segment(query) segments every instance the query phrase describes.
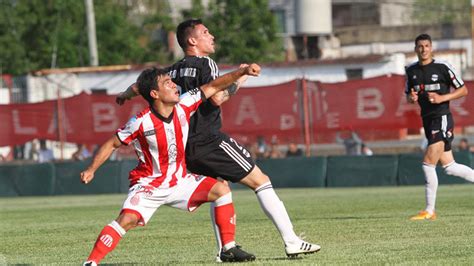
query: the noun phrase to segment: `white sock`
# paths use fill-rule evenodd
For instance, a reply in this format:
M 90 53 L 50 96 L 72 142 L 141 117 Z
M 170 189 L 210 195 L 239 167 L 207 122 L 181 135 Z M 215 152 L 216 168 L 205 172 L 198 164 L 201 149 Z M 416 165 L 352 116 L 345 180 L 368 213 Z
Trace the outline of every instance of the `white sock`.
M 426 208 L 425 210 L 429 213 L 433 215 L 435 208 L 436 196 L 438 184 L 438 180 L 436 171 L 436 167 L 437 166 L 424 163 L 423 164 L 422 168 L 425 176 L 425 182 L 426 180 L 425 186 Z
M 448 164 L 444 166 L 443 167 L 446 174 L 459 177 L 464 179 L 470 182 L 474 182 L 474 170 L 467 166 L 460 164 L 459 164 L 454 161 L 453 162 Z
M 226 244 L 223 246 L 223 250 L 226 251 L 236 246 L 236 242 L 235 241 L 231 241 L 233 242 L 230 242 Z
M 219 232 L 219 228 L 216 223 L 215 219 L 215 215 L 214 208 L 216 207 L 216 203 L 215 202 L 211 202 L 210 205 L 210 210 L 211 222 L 213 229 L 216 241 L 217 246 L 217 255 L 218 253 L 219 255 L 222 248 L 222 246 Z
M 297 236 L 293 230 L 293 226 L 283 203 L 276 194 L 270 182 L 268 182 L 255 189 L 256 194 L 262 209 L 264 212 L 272 221 L 277 228 L 282 238 L 285 243 L 292 243 L 299 240 L 298 236 Z

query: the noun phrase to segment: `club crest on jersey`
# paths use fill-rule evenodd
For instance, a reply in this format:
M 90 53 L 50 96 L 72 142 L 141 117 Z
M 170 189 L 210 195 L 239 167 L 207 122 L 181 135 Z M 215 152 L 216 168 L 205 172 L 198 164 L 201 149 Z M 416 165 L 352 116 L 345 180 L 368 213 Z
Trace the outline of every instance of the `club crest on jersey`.
M 155 135 L 156 133 L 154 129 L 151 130 L 145 131 L 144 130 L 144 135 L 145 137 Z
M 415 75 L 414 74 L 412 78 L 415 79 L 418 77 Z
M 438 75 L 437 74 L 433 74 L 431 78 L 432 81 L 437 81 L 438 79 Z
M 170 163 L 175 162 L 176 162 L 177 155 L 178 151 L 177 150 L 177 146 L 175 144 L 171 144 L 168 148 L 169 160 Z

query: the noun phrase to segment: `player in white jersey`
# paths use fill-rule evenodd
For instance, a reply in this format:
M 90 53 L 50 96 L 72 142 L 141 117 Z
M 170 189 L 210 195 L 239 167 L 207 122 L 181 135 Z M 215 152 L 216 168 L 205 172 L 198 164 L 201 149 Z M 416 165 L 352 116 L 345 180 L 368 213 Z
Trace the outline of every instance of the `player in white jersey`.
M 230 85 L 243 75 L 257 76 L 260 72 L 260 66 L 253 64 L 239 69 L 185 94 L 180 101 L 177 87 L 165 70 L 153 68 L 143 71 L 137 81 L 140 94 L 149 102 L 150 106 L 128 121 L 126 125 L 117 131 L 117 134 L 102 145 L 89 167 L 81 173 L 81 181 L 86 184 L 92 181 L 95 172 L 109 157 L 114 150 L 122 145 L 134 144 L 139 161 L 137 167 L 130 172 L 130 188 L 128 196 L 117 219 L 113 221 L 102 230 L 85 265 L 97 265 L 107 254 L 113 250 L 127 231 L 139 225 L 145 225 L 160 206 L 165 205 L 184 210 L 193 211 L 203 203 L 208 202 L 214 202 L 217 207 L 216 222 L 221 230 L 220 234 L 225 252 L 223 257 L 225 261 L 252 261 L 256 257 L 240 249 L 235 243 L 235 213 L 229 188 L 221 182 L 205 176 L 190 174 L 186 174 L 186 165 L 184 157 L 190 118 L 195 112 L 200 104 L 216 93 Z

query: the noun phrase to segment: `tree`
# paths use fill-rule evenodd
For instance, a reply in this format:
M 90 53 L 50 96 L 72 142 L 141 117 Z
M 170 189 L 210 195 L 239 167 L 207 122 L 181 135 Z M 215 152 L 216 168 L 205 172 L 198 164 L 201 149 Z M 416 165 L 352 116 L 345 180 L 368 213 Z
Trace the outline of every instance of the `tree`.
M 413 12 L 415 20 L 421 23 L 426 24 L 441 24 L 462 23 L 471 20 L 471 4 L 469 0 L 458 0 L 454 1 L 450 0 L 415 0 Z
M 0 0 L 0 65 L 2 72 L 16 75 L 39 69 L 54 67 L 58 68 L 84 66 L 89 65 L 89 59 L 84 2 L 75 0 Z M 154 34 L 157 23 L 161 30 L 166 30 L 170 29 L 171 20 L 166 11 L 150 12 L 138 25 L 131 22 L 129 15 L 134 6 L 128 5 L 126 1 L 94 1 L 94 8 L 96 19 L 96 30 L 100 65 L 110 65 L 136 63 L 142 63 L 148 61 L 156 61 L 165 62 L 170 61 L 170 53 L 166 48 L 167 40 L 149 38 Z M 151 4 L 167 2 L 163 0 Z M 151 24 L 156 26 L 150 30 Z
M 255 61 L 261 62 L 278 61 L 284 58 L 282 40 L 276 36 L 277 26 L 275 18 L 269 9 L 267 0 L 242 0 L 238 1 L 230 0 L 210 0 L 208 8 L 208 14 L 205 13 L 200 0 L 194 0 L 192 9 L 184 12 L 183 15 L 196 18 L 201 15 L 205 23 L 216 38 L 216 43 L 218 47 L 215 57 L 216 61 L 223 63 L 232 63 L 236 64 Z

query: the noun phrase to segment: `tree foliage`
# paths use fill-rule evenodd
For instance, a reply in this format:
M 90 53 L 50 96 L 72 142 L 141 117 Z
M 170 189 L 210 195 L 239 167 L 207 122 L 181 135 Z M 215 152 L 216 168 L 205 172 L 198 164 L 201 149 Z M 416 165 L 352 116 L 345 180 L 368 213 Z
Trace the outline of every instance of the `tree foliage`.
M 471 1 L 467 0 L 415 0 L 414 4 L 413 15 L 416 21 L 420 23 L 427 24 L 439 24 L 460 23 L 472 20 L 471 19 Z
M 218 62 L 239 64 L 239 63 L 256 61 L 261 62 L 277 61 L 283 59 L 283 49 L 282 40 L 277 37 L 277 32 L 276 19 L 269 9 L 267 0 L 242 0 L 238 1 L 228 0 L 210 0 L 208 8 L 208 13 L 204 12 L 199 0 L 193 1 L 193 8 L 183 14 L 195 18 L 201 15 L 205 23 L 215 37 L 217 46 L 215 58 Z
M 84 1 L 78 0 L 0 0 L 0 72 L 17 75 L 44 68 L 59 68 L 85 66 L 89 66 L 89 54 L 87 28 Z M 134 1 L 112 0 L 94 0 L 94 9 L 96 24 L 96 32 L 100 65 L 134 64 L 155 61 L 165 64 L 171 63 L 174 59 L 168 43 L 169 39 L 174 37 L 175 22 L 170 18 L 171 11 L 168 0 L 138 0 Z M 281 40 L 276 35 L 276 20 L 268 9 L 267 0 L 210 0 L 207 10 L 200 0 L 192 0 L 192 9 L 183 12 L 183 19 L 201 17 L 215 36 L 218 47 L 215 59 L 220 62 L 231 63 L 272 61 L 282 59 L 283 51 Z
M 69 67 L 85 66 L 89 65 L 89 55 L 84 1 L 70 0 L 0 0 L 0 47 L 1 51 L 0 58 L 2 73 L 21 74 L 38 69 L 56 67 L 60 68 Z M 136 63 L 159 60 L 164 61 L 170 61 L 166 43 L 161 45 L 160 41 L 166 42 L 167 38 L 155 39 L 148 37 L 153 35 L 153 31 L 162 29 L 167 32 L 171 23 L 167 10 L 160 9 L 156 12 L 146 16 L 139 25 L 130 22 L 129 15 L 132 8 L 122 1 L 94 1 L 94 7 L 96 26 L 96 32 L 100 65 L 110 65 Z M 167 1 L 158 1 L 164 3 Z

